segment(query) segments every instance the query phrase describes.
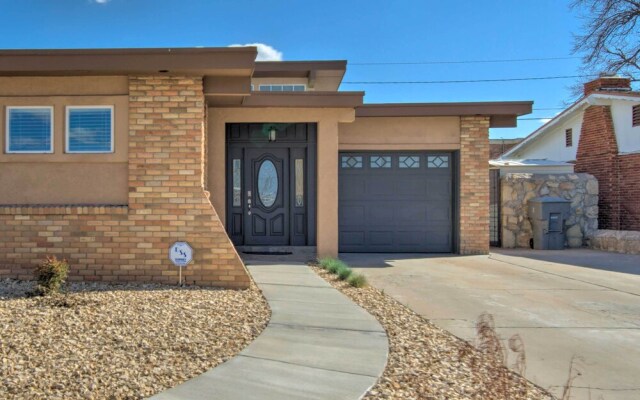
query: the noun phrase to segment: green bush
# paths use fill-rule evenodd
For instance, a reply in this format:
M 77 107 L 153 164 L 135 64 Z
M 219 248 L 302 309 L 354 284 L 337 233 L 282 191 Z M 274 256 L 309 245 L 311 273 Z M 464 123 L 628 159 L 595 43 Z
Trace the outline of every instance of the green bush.
M 338 270 L 337 274 L 340 280 L 345 280 L 351 276 L 353 272 L 350 268 L 346 267 L 348 268 L 342 268 Z
M 356 288 L 361 288 L 367 285 L 367 281 L 364 275 L 360 274 L 354 274 L 351 274 L 347 280 L 348 283 L 352 286 Z
M 339 270 L 346 268 L 348 268 L 348 266 L 340 260 L 331 258 L 324 258 L 318 261 L 321 267 L 328 271 L 332 273 L 337 274 Z
M 58 293 L 65 282 L 68 274 L 69 266 L 66 260 L 59 260 L 54 256 L 50 257 L 47 257 L 45 261 L 36 268 L 36 278 L 37 282 L 36 293 L 40 295 L 46 295 Z

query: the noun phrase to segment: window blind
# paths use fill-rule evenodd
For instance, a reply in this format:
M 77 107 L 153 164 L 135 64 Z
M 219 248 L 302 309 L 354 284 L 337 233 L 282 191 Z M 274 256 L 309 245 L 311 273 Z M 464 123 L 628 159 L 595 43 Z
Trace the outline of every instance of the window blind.
M 112 109 L 103 107 L 89 108 L 78 108 L 68 107 L 67 152 L 110 152 L 113 150 L 112 143 Z
M 7 109 L 8 144 L 7 147 L 8 152 L 52 152 L 52 109 L 43 107 L 41 108 L 36 107 L 28 108 L 14 108 L 12 107 Z

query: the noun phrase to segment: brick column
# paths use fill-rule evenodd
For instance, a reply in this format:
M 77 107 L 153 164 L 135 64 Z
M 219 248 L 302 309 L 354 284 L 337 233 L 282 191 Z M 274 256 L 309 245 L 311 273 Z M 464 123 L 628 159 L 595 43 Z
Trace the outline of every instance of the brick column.
M 136 232 L 132 240 L 136 243 L 135 254 L 136 268 L 145 270 L 145 274 L 172 276 L 178 274 L 168 259 L 168 247 L 175 241 L 188 241 L 195 250 L 195 259 L 184 271 L 187 283 L 243 288 L 248 287 L 249 281 L 248 275 L 203 188 L 205 109 L 202 78 L 189 77 L 142 76 L 129 78 L 129 221 Z
M 589 106 L 584 113 L 580 137 L 576 157 L 575 172 L 586 172 L 595 176 L 599 184 L 598 224 L 600 229 L 608 229 L 617 230 L 621 229 L 620 223 L 619 182 L 618 147 L 615 135 L 610 106 Z
M 463 116 L 460 120 L 460 171 L 459 175 L 460 185 L 460 235 L 459 252 L 464 255 L 475 254 L 487 254 L 489 250 L 489 163 L 489 116 Z

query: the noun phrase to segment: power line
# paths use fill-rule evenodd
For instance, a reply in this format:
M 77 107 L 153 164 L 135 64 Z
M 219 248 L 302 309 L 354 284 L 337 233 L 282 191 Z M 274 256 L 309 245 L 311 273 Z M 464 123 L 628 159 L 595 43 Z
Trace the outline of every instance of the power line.
M 503 63 L 518 62 L 541 61 L 567 60 L 570 59 L 580 59 L 581 57 L 574 57 L 555 57 L 533 58 L 511 59 L 480 60 L 450 61 L 423 61 L 391 62 L 349 62 L 350 67 L 356 65 L 356 66 L 397 65 L 427 65 L 450 64 L 462 64 L 485 63 Z
M 510 78 L 488 79 L 464 80 L 452 80 L 430 81 L 349 81 L 341 82 L 345 84 L 372 85 L 395 84 L 447 84 L 470 83 L 502 82 L 523 81 L 551 80 L 562 79 L 569 79 L 593 77 L 599 75 L 568 75 L 564 76 L 531 77 L 519 78 Z

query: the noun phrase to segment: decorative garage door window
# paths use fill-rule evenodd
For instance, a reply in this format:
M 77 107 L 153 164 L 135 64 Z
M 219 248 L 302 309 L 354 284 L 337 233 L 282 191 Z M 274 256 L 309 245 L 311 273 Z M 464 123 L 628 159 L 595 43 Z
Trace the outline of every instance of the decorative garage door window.
M 268 208 L 274 205 L 277 197 L 278 189 L 278 175 L 275 166 L 271 160 L 265 160 L 261 165 L 258 174 L 258 195 L 262 204 Z
M 399 168 L 419 168 L 420 166 L 420 157 L 418 156 L 399 156 Z
M 391 168 L 391 156 L 371 156 L 370 159 L 370 167 L 373 168 Z
M 341 159 L 341 167 L 346 169 L 351 168 L 362 168 L 363 166 L 363 157 L 361 156 L 342 156 Z
M 428 156 L 427 159 L 427 167 L 430 168 L 448 168 L 449 166 L 449 156 L 445 155 L 438 155 L 436 156 Z

